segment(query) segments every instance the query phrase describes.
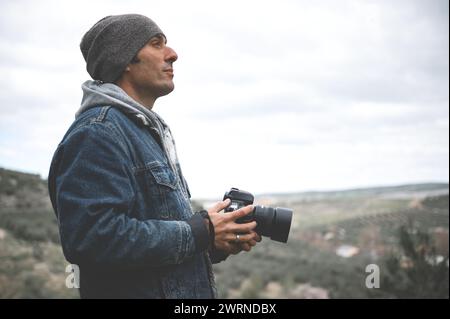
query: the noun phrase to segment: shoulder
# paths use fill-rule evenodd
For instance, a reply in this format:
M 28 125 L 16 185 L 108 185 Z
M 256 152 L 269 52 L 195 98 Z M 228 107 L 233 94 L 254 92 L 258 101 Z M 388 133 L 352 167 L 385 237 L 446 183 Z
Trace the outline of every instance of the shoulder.
M 111 106 L 101 106 L 97 107 L 94 107 L 87 110 L 82 113 L 77 117 L 68 130 L 65 135 L 62 142 L 66 142 L 70 140 L 75 136 L 80 135 L 87 135 L 93 138 L 102 138 L 106 135 L 113 138 L 117 139 L 123 134 L 120 134 L 124 127 L 131 128 L 136 125 L 129 117 L 119 110 Z
M 101 123 L 116 122 L 125 121 L 129 118 L 122 112 L 116 108 L 111 106 L 97 106 L 99 107 L 94 107 L 87 110 L 80 114 L 76 119 L 73 126 L 77 127 L 87 125 Z

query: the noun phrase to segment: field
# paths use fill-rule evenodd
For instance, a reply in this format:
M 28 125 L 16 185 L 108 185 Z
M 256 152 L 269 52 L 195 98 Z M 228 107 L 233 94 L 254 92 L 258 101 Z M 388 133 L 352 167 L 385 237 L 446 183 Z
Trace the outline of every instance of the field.
M 250 252 L 229 257 L 226 261 L 213 266 L 220 297 L 226 298 L 449 298 L 448 277 L 449 207 L 448 184 L 423 184 L 334 192 L 287 194 L 271 194 L 256 196 L 255 204 L 289 207 L 294 210 L 293 223 L 287 245 L 266 238 Z M 0 298 L 78 298 L 78 293 L 65 287 L 67 264 L 61 250 L 56 220 L 50 206 L 45 182 L 37 176 L 0 169 Z M 379 271 L 379 288 L 368 288 L 365 281 L 371 273 L 365 271 L 369 264 L 377 264 Z M 205 203 L 198 199 L 194 204 L 198 207 Z
M 215 266 L 221 297 L 247 298 L 448 298 L 448 193 L 427 197 L 435 191 L 401 196 L 356 193 L 351 196 L 347 194 L 324 194 L 320 197 L 282 200 L 270 199 L 271 206 L 290 207 L 294 209 L 294 217 L 288 244 L 275 242 L 265 237 L 262 243 L 249 253 L 231 257 L 225 262 Z M 369 264 L 377 264 L 380 272 L 380 287 L 371 289 L 366 287 L 366 278 L 370 273 L 365 271 Z M 267 199 L 260 200 L 267 203 Z

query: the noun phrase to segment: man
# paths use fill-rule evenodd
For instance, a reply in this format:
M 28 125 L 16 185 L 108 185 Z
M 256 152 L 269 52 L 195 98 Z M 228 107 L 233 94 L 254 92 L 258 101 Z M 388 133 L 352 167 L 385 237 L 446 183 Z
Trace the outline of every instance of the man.
M 221 201 L 208 210 L 196 213 L 192 212 L 189 189 L 180 167 L 169 127 L 152 109 L 156 98 L 170 93 L 174 88 L 173 80 L 174 74 L 173 64 L 178 58 L 174 50 L 166 45 L 166 36 L 152 20 L 140 15 L 131 14 L 105 17 L 96 23 L 83 37 L 80 47 L 87 64 L 87 71 L 95 81 L 87 81 L 82 86 L 84 96 L 75 120 L 54 153 L 49 175 L 49 191 L 54 210 L 58 218 L 62 247 L 67 260 L 80 267 L 80 294 L 82 298 L 213 298 L 217 296 L 210 262 L 219 262 L 229 255 L 249 250 L 262 238 L 253 231 L 257 223 L 236 224 L 234 220 L 251 212 L 253 207 L 249 206 L 228 214 L 218 213 L 230 203 Z

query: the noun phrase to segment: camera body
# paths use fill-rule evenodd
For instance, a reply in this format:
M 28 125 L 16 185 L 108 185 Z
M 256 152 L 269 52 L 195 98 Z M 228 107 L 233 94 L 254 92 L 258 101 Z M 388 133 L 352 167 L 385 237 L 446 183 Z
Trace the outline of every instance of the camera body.
M 250 193 L 246 191 L 240 190 L 236 188 L 231 188 L 230 191 L 226 192 L 224 196 L 223 200 L 229 198 L 231 201 L 230 205 L 226 208 L 225 207 L 225 212 L 231 212 L 239 209 L 246 206 L 253 204 L 254 200 L 254 196 Z M 237 223 L 247 223 L 253 221 L 252 216 L 251 218 L 252 213 L 236 220 Z
M 235 223 L 246 223 L 256 221 L 257 225 L 255 231 L 262 236 L 268 236 L 273 240 L 286 243 L 288 238 L 291 224 L 293 211 L 291 209 L 278 207 L 275 208 L 262 206 L 255 206 L 252 212 L 245 216 L 237 219 Z M 235 188 L 231 188 L 230 191 L 226 192 L 222 200 L 229 198 L 231 202 L 229 206 L 225 210 L 226 213 L 232 212 L 245 206 L 253 204 L 254 197 L 251 193 Z

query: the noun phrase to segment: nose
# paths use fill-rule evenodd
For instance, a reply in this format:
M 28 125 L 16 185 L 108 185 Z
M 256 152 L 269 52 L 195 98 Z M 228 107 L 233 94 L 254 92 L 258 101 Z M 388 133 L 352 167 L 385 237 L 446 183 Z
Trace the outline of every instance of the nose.
M 171 63 L 175 62 L 178 58 L 178 56 L 176 52 L 170 47 L 166 47 L 167 51 L 165 60 L 167 61 L 165 62 L 169 62 Z

